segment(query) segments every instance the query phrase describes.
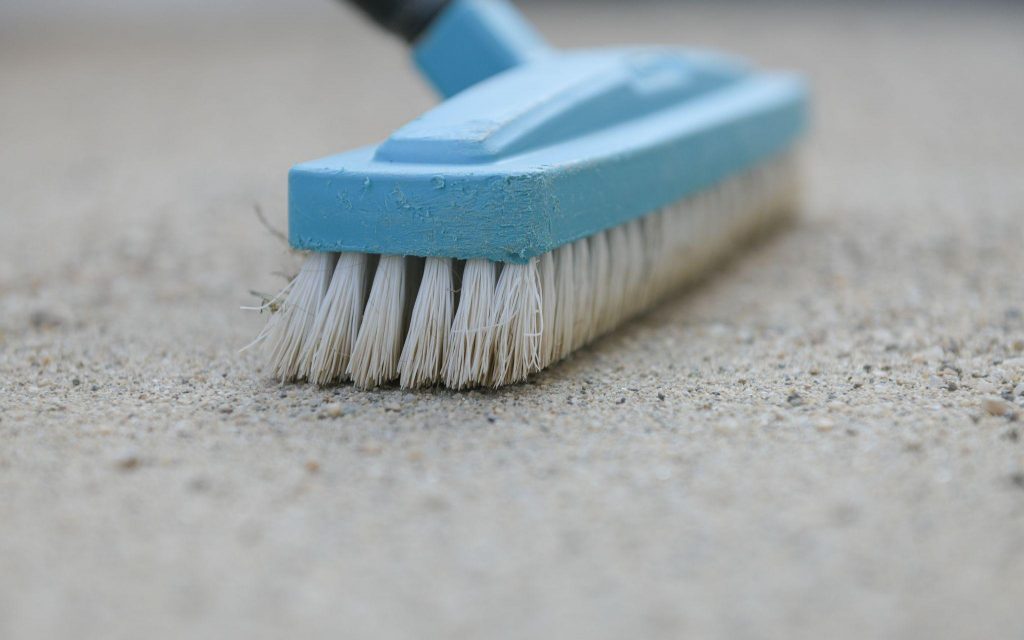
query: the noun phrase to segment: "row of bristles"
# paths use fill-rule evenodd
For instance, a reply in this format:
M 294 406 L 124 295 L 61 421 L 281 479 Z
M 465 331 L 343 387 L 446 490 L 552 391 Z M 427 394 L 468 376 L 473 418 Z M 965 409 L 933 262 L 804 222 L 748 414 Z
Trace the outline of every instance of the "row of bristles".
M 268 341 L 273 375 L 283 381 L 307 380 L 320 385 L 350 380 L 360 387 L 370 388 L 397 380 L 406 389 L 442 384 L 453 389 L 481 386 L 499 386 L 517 382 L 559 360 L 651 304 L 655 298 L 699 272 L 738 233 L 760 225 L 764 212 L 774 209 L 781 183 L 770 165 L 699 195 L 622 225 L 576 241 L 521 264 L 352 253 L 311 253 L 298 275 L 285 290 L 265 306 L 277 310 L 258 340 Z

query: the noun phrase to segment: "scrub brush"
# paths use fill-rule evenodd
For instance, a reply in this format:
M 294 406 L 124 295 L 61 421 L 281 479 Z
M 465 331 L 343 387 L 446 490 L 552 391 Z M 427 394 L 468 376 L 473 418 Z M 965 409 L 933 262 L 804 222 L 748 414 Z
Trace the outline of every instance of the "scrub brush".
M 416 64 L 446 100 L 380 144 L 298 165 L 289 174 L 289 240 L 293 247 L 311 252 L 296 278 L 266 306 L 276 311 L 257 340 L 267 344 L 271 372 L 279 380 L 328 384 L 350 380 L 363 389 L 396 381 L 405 389 L 441 385 L 455 389 L 516 383 L 566 357 L 701 273 L 757 232 L 779 226 L 797 207 L 795 146 L 806 125 L 807 97 L 804 82 L 794 74 L 757 72 L 738 59 L 709 52 L 647 47 L 560 52 L 550 48 L 509 4 L 497 0 L 357 1 L 379 23 L 412 43 Z

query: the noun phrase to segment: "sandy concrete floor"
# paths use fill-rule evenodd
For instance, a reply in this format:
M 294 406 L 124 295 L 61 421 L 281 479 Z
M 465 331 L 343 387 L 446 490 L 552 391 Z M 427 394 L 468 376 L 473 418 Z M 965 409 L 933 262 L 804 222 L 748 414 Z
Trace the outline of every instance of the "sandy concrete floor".
M 540 6 L 530 12 L 550 38 L 562 45 L 639 41 L 688 42 L 740 51 L 768 64 L 805 70 L 816 84 L 818 129 L 807 153 L 807 207 L 802 223 L 531 383 L 495 393 L 413 393 L 276 385 L 259 372 L 256 356 L 237 353 L 263 321 L 239 310 L 251 289 L 274 290 L 294 261 L 252 215 L 256 202 L 282 227 L 288 164 L 375 140 L 432 103 L 396 46 L 327 4 L 300 16 L 257 14 L 195 27 L 182 23 L 6 29 L 0 39 L 0 637 L 126 638 L 131 637 L 789 637 L 1024 637 L 1024 424 L 998 412 L 1024 413 L 1024 82 L 1024 12 L 1008 5 L 934 9 L 664 7 L 637 12 L 613 6 L 587 12 Z

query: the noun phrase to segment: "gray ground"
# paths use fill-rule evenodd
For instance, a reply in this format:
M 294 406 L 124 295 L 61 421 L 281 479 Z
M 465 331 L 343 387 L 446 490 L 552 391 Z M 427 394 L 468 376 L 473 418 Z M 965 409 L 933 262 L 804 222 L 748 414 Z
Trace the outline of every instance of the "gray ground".
M 256 356 L 237 352 L 261 326 L 261 317 L 239 311 L 250 288 L 272 291 L 294 262 L 251 213 L 256 202 L 283 227 L 288 164 L 375 140 L 432 103 L 395 45 L 326 3 L 298 16 L 266 12 L 208 22 L 57 27 L 4 25 L 0 50 L 0 638 L 26 637 L 620 637 L 1024 637 L 1024 425 L 1001 411 L 1024 412 L 1024 136 L 1024 12 L 1011 6 L 781 9 L 728 7 L 590 10 L 535 6 L 530 14 L 559 45 L 639 41 L 688 42 L 739 51 L 771 65 L 804 69 L 815 84 L 817 131 L 807 153 L 807 207 L 802 223 L 533 382 L 497 393 L 377 392 L 276 385 L 259 372 Z

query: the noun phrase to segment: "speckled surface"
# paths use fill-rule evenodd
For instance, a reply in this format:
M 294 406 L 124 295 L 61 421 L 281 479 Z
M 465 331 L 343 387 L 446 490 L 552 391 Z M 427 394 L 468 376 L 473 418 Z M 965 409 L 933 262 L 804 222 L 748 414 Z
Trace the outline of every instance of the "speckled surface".
M 282 227 L 288 164 L 375 140 L 431 103 L 397 48 L 326 4 L 291 18 L 262 12 L 220 23 L 5 29 L 0 43 L 0 638 L 243 637 L 829 637 L 1024 637 L 1024 302 L 1024 88 L 1009 71 L 1024 66 L 1024 13 L 1010 4 L 936 9 L 665 7 L 635 12 L 608 6 L 579 15 L 566 8 L 535 7 L 531 15 L 558 44 L 682 40 L 730 49 L 809 73 L 817 91 L 817 133 L 807 152 L 807 211 L 798 226 L 533 382 L 497 393 L 374 393 L 275 385 L 259 373 L 254 355 L 238 353 L 262 321 L 239 310 L 251 289 L 274 290 L 292 260 L 251 213 L 256 202 Z

